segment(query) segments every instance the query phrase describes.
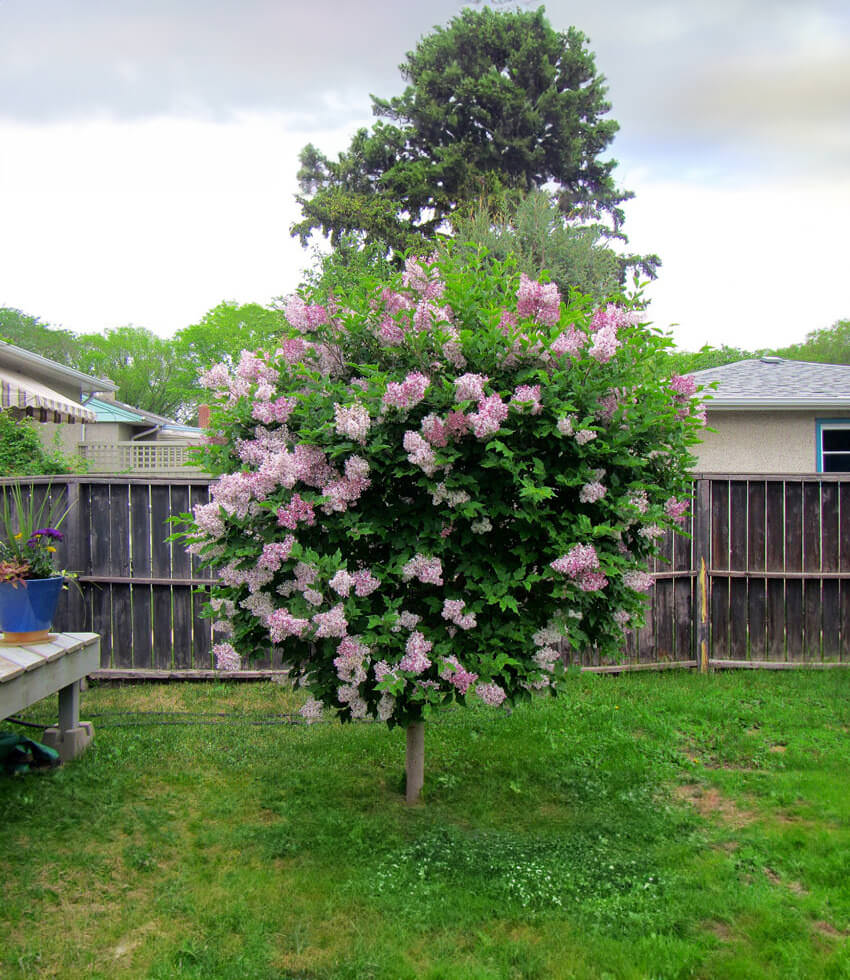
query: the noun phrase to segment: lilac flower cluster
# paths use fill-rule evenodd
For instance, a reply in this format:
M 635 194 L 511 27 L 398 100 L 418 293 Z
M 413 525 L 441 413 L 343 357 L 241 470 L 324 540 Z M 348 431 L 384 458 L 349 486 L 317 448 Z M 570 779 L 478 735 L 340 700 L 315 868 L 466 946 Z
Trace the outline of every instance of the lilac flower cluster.
M 293 493 L 290 503 L 277 509 L 278 525 L 294 530 L 300 521 L 309 525 L 315 524 L 315 511 L 310 503 L 302 499 L 298 493 Z
M 687 500 L 680 501 L 675 497 L 669 497 L 665 503 L 664 510 L 666 515 L 677 524 L 684 525 L 689 503 Z
M 463 613 L 466 605 L 465 600 L 459 600 L 445 599 L 441 613 L 442 618 L 453 623 L 463 630 L 468 630 L 477 626 L 476 616 L 472 613 Z
M 563 556 L 551 562 L 549 567 L 575 581 L 579 588 L 583 591 L 599 591 L 609 583 L 603 573 L 597 571 L 599 567 L 599 560 L 598 555 L 593 545 L 576 544 Z
M 524 272 L 521 276 L 518 293 L 517 314 L 520 318 L 530 318 L 543 325 L 550 326 L 557 324 L 560 318 L 560 306 L 561 298 L 557 286 L 553 283 L 546 284 L 532 281 Z
M 420 631 L 413 631 L 410 635 L 406 643 L 404 656 L 398 664 L 399 669 L 419 675 L 423 673 L 431 666 L 431 661 L 427 655 L 431 650 L 433 645 Z
M 541 401 L 541 385 L 537 384 L 532 386 L 524 385 L 515 388 L 510 404 L 516 407 L 521 411 L 528 410 L 533 416 L 541 413 L 543 409 Z
M 478 674 L 467 671 L 460 662 L 456 656 L 452 655 L 444 659 L 443 663 L 440 669 L 440 676 L 449 681 L 461 695 L 465 695 L 470 687 L 478 680 Z
M 472 425 L 475 436 L 480 439 L 485 439 L 496 434 L 508 415 L 509 409 L 508 405 L 503 402 L 500 395 L 496 394 L 481 399 L 478 403 L 478 411 L 467 416 Z
M 486 376 L 472 373 L 467 373 L 454 380 L 455 392 L 456 400 L 460 402 L 465 401 L 481 401 L 485 396 L 484 391 L 484 387 L 490 379 Z
M 429 477 L 437 471 L 437 463 L 436 456 L 432 447 L 419 433 L 409 429 L 403 435 L 403 445 L 408 454 L 407 459 L 422 470 Z
M 653 576 L 648 573 L 636 570 L 629 570 L 623 574 L 623 583 L 626 588 L 639 592 L 646 592 L 653 586 L 654 582 Z
M 443 585 L 441 560 L 437 557 L 428 557 L 418 553 L 402 567 L 402 577 L 404 581 L 409 581 L 414 578 L 425 584 Z
M 335 430 L 339 435 L 347 437 L 361 444 L 365 444 L 366 438 L 371 426 L 371 419 L 368 411 L 360 402 L 356 402 L 348 406 L 344 406 L 338 403 L 334 404 Z
M 600 482 L 593 482 L 583 485 L 580 491 L 579 498 L 580 502 L 585 503 L 594 503 L 604 498 L 607 492 L 607 488 Z
M 401 383 L 393 382 L 388 383 L 387 388 L 383 396 L 382 404 L 385 409 L 392 407 L 404 410 L 410 409 L 422 401 L 430 384 L 429 378 L 418 372 L 413 372 L 408 374 Z
M 483 683 L 477 685 L 475 689 L 478 696 L 484 703 L 490 706 L 496 707 L 502 704 L 507 696 L 505 690 L 499 685 L 495 683 Z
M 225 671 L 235 671 L 241 669 L 241 657 L 231 644 L 226 642 L 213 645 L 212 650 L 216 664 L 217 669 Z

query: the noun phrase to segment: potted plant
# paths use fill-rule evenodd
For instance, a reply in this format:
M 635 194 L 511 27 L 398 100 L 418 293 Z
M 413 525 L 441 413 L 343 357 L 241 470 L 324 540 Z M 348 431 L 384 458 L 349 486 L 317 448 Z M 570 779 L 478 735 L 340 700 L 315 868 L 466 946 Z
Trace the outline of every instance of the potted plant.
M 5 636 L 3 642 L 16 644 L 47 641 L 61 591 L 70 573 L 56 568 L 56 546 L 64 538 L 58 528 L 69 509 L 60 502 L 49 502 L 49 487 L 40 504 L 36 504 L 35 492 L 24 496 L 19 483 L 2 487 L 2 506 L 0 510 L 0 628 Z

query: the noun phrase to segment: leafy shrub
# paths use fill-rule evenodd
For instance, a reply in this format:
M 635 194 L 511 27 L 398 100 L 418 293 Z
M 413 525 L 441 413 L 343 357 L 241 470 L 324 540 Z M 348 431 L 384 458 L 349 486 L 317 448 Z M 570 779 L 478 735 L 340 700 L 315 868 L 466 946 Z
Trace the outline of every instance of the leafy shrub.
M 215 398 L 205 465 L 220 475 L 210 503 L 183 517 L 189 550 L 219 571 L 209 607 L 222 640 L 214 646 L 220 667 L 231 667 L 272 645 L 315 697 L 304 709 L 308 716 L 330 705 L 343 720 L 370 716 L 405 725 L 426 718 L 435 708 L 476 695 L 493 706 L 557 687 L 560 644 L 615 651 L 627 626 L 639 624 L 651 579 L 643 570 L 665 527 L 683 519 L 690 483 L 691 447 L 702 424 L 692 378 L 657 379 L 652 362 L 667 342 L 624 307 L 593 308 L 590 299 L 563 304 L 555 286 L 516 276 L 513 265 L 448 254 L 431 261 L 408 259 L 403 271 L 383 283 L 365 279 L 324 306 L 294 295 L 285 306 L 290 329 L 270 354 L 244 353 L 235 371 L 217 364 L 202 379 Z

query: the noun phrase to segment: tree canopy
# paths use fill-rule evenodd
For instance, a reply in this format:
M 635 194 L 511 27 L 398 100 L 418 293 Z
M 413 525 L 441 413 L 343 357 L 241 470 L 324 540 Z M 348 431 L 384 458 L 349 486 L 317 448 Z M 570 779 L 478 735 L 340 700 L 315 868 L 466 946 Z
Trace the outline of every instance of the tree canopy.
M 390 99 L 372 98 L 373 113 L 380 119 L 371 130 L 361 129 L 334 162 L 310 144 L 301 151 L 299 178 L 303 219 L 291 229 L 305 243 L 315 230 L 336 242 L 346 232 L 358 232 L 367 241 L 382 240 L 401 251 L 434 236 L 447 217 L 464 204 L 489 194 L 507 191 L 520 195 L 553 184 L 558 205 L 565 217 L 586 220 L 609 219 L 616 234 L 624 218 L 620 205 L 632 195 L 615 187 L 612 175 L 616 160 L 600 160 L 619 127 L 614 120 L 604 118 L 610 109 L 603 76 L 598 74 L 584 35 L 574 28 L 558 33 L 548 23 L 543 10 L 510 12 L 466 9 L 449 23 L 423 38 L 399 69 L 409 84 L 401 95 Z

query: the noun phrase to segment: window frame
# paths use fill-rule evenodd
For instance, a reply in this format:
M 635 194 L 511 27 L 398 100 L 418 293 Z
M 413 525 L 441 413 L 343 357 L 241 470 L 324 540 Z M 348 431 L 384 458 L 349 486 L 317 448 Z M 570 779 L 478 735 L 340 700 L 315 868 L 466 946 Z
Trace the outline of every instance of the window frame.
M 816 418 L 816 455 L 817 473 L 829 472 L 824 470 L 824 459 L 823 436 L 824 432 L 838 429 L 850 431 L 850 418 Z M 838 473 L 850 473 L 850 467 L 846 470 L 828 471 Z M 839 454 L 843 455 L 850 455 L 850 450 Z M 832 451 L 826 451 L 828 455 L 837 454 Z

